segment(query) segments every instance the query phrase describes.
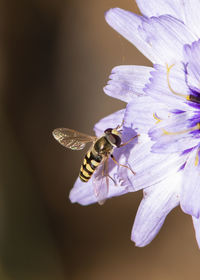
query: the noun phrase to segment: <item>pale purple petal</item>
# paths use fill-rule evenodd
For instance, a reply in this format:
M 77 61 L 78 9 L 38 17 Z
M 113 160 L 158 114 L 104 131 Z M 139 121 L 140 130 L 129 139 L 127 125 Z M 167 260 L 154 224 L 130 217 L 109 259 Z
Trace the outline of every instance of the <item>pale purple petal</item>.
M 149 96 L 144 96 L 139 98 L 135 97 L 131 99 L 133 100 L 127 104 L 126 110 L 124 116 L 124 124 L 126 127 L 130 127 L 139 133 L 148 133 L 149 129 L 155 125 L 157 123 L 165 118 L 168 118 L 169 110 L 167 106 L 166 107 L 164 103 L 158 102 Z
M 128 164 L 136 174 L 134 176 L 130 171 L 126 175 L 128 179 L 132 182 L 133 190 L 139 190 L 153 185 L 174 174 L 184 165 L 187 155 L 171 154 L 160 154 L 152 153 L 151 150 L 152 143 L 149 139 L 147 135 L 141 134 L 138 138 L 138 142 L 131 148 L 129 156 L 127 156 L 126 161 L 123 162 L 123 156 L 119 162 L 123 164 L 128 162 Z M 117 172 L 122 178 L 121 174 L 125 170 L 121 169 Z
M 189 107 L 187 98 L 190 93 L 190 91 L 185 80 L 185 76 L 184 67 L 182 63 L 178 63 L 172 67 L 168 75 L 167 66 L 155 65 L 155 70 L 151 72 L 152 77 L 150 78 L 150 82 L 146 85 L 145 92 L 154 99 L 158 102 L 163 103 L 168 106 L 170 110 L 181 110 L 185 111 L 194 109 L 190 106 Z M 168 65 L 169 68 L 172 65 Z
M 198 0 L 186 0 L 184 1 L 185 17 L 185 22 L 186 24 L 192 31 L 197 37 L 198 39 L 200 36 L 200 28 L 199 30 L 200 22 L 199 12 L 200 10 L 200 1 Z
M 139 8 L 142 13 L 143 14 L 149 17 L 154 16 L 158 16 L 166 14 L 171 15 L 181 20 L 184 20 L 185 17 L 184 12 L 184 8 L 183 1 L 179 0 L 154 0 L 136 0 L 137 4 Z
M 118 8 L 110 9 L 106 14 L 106 19 L 109 24 L 117 31 L 123 36 L 137 47 L 142 53 L 154 63 L 173 63 L 182 60 L 182 49 L 184 44 L 193 42 L 196 38 L 184 24 L 180 21 L 168 15 L 161 16 L 158 18 L 154 17 L 149 19 L 136 15 L 128 11 L 123 10 Z
M 153 141 L 157 141 L 152 147 L 152 151 L 156 153 L 168 153 L 181 152 L 185 150 L 190 149 L 197 145 L 198 145 L 199 141 L 198 137 L 193 137 L 199 135 L 199 127 L 198 123 L 200 120 L 200 116 L 197 118 L 192 110 L 187 112 L 176 114 L 168 113 L 168 118 L 160 122 L 153 127 L 149 131 L 149 135 Z
M 200 217 L 200 173 L 199 152 L 199 147 L 193 149 L 190 153 L 189 158 L 187 159 L 183 174 L 183 185 L 181 190 L 181 194 L 180 201 L 182 209 L 185 213 L 189 214 L 198 218 Z
M 200 249 L 200 218 L 198 218 L 198 219 L 193 216 L 192 217 L 193 223 L 195 231 L 196 240 L 198 244 L 198 245 Z
M 140 32 L 138 28 L 142 23 L 146 19 L 140 16 L 128 11 L 118 8 L 115 8 L 108 10 L 106 14 L 105 13 L 105 18 L 108 24 L 139 49 L 150 61 L 155 62 L 157 61 L 156 58 L 155 54 L 152 49 L 152 47 L 148 44 L 149 43 L 144 41 L 140 34 Z
M 169 63 L 167 64 L 172 64 L 183 60 L 183 55 L 182 51 L 183 49 L 183 45 L 187 43 L 192 43 L 196 38 L 184 24 L 180 21 L 168 15 L 164 15 L 157 18 L 153 17 L 147 20 L 142 22 L 138 29 L 145 42 L 152 46 L 153 51 L 156 56 L 157 63 L 164 64 Z
M 70 193 L 69 197 L 72 203 L 78 203 L 82 205 L 87 205 L 98 202 L 97 201 L 97 197 L 95 195 L 94 185 L 93 182 L 92 177 L 87 183 L 83 182 L 78 178 L 75 183 L 74 186 L 70 192 Z M 106 198 L 110 198 L 114 196 L 119 196 L 124 194 L 131 190 L 123 186 L 116 186 L 111 182 L 110 181 L 108 197 Z
M 172 176 L 167 179 L 152 187 L 145 189 L 144 193 L 144 197 L 139 207 L 134 223 L 131 236 L 131 239 L 135 242 L 136 246 L 143 247 L 150 243 L 159 231 L 166 217 L 171 210 L 179 204 L 179 197 L 181 181 L 181 174 L 180 172 L 173 176 Z
M 200 74 L 200 40 L 195 42 L 194 42 L 190 45 L 185 45 L 184 48 L 184 59 L 187 66 L 187 74 L 188 72 L 187 78 L 189 78 L 189 84 L 195 87 L 199 88 Z
M 181 169 L 185 162 L 185 156 L 178 156 L 178 154 L 166 155 L 168 154 L 159 155 L 158 153 L 157 158 L 155 153 L 151 153 L 153 154 L 147 158 L 143 158 L 143 164 L 135 161 L 133 158 L 132 162 L 130 159 L 130 165 L 132 168 L 136 173 L 136 174 L 133 179 L 132 177 L 132 182 L 134 190 L 137 190 L 151 186 L 161 181 L 166 178 L 172 174 L 174 174 L 180 169 Z
M 176 18 L 181 20 L 182 21 L 186 24 L 198 39 L 200 36 L 200 32 L 199 28 L 200 22 L 199 12 L 200 8 L 200 1 L 198 0 L 158 0 L 160 1 L 154 0 L 136 0 L 137 4 L 139 8 L 142 13 L 143 14 L 149 17 L 155 16 L 158 17 L 158 16 L 166 14 L 171 15 Z
M 187 111 L 185 112 L 179 112 L 178 114 L 172 113 L 168 113 L 165 119 L 163 119 L 158 123 L 149 131 L 149 135 L 150 135 L 152 140 L 156 141 L 160 137 L 169 135 L 170 137 L 176 136 L 181 138 L 185 134 L 189 133 L 192 128 L 197 129 L 196 125 L 200 120 L 200 116 L 194 112 L 192 111 Z M 159 112 L 157 115 L 159 116 Z M 191 137 L 192 139 L 192 134 Z
M 157 142 L 152 142 L 152 151 L 156 153 L 164 153 L 181 152 L 185 150 L 193 147 L 197 145 L 199 141 L 198 137 L 194 137 L 194 132 L 199 133 L 199 129 L 196 123 L 200 122 L 200 117 L 198 117 L 198 114 L 193 111 L 182 112 L 182 114 L 180 110 L 178 113 L 170 113 L 169 109 L 164 103 L 160 103 L 148 96 L 137 98 L 136 97 L 127 105 L 124 117 L 124 125 L 133 129 L 138 133 L 148 133 L 152 140 Z
M 115 98 L 119 99 L 123 101 L 128 102 L 132 100 L 133 96 L 138 96 L 146 94 L 144 93 L 143 89 L 148 81 L 150 76 L 150 72 L 154 69 L 150 67 L 137 66 L 121 65 L 123 66 L 118 66 L 112 69 L 112 73 L 109 77 L 110 79 L 107 84 L 104 88 L 104 92 L 108 95 Z
M 199 142 L 199 140 L 191 137 L 189 134 L 186 134 L 182 136 L 184 137 L 179 137 L 179 135 L 173 135 L 175 136 L 167 135 L 166 135 L 162 137 L 152 145 L 152 147 L 151 151 L 155 153 L 161 153 L 166 154 L 175 153 L 179 152 L 180 153 L 192 148 L 196 146 Z

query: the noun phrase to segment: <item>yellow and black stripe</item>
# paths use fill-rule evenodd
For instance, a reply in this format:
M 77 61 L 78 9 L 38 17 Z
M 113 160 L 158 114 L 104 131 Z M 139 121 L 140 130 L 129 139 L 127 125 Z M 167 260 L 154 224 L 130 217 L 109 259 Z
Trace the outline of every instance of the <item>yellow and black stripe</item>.
M 95 154 L 91 151 L 89 151 L 85 156 L 82 164 L 80 170 L 79 176 L 81 180 L 81 181 L 86 182 L 90 179 L 95 170 L 101 162 L 102 158 L 102 156 L 100 155 L 93 155 Z

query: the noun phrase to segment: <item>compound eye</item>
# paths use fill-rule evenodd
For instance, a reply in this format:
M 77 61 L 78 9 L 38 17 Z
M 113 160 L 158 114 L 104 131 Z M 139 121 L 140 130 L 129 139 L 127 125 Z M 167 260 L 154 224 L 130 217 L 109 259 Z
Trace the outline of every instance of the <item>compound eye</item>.
M 111 128 L 109 128 L 105 130 L 104 133 L 106 134 L 110 134 L 111 133 L 113 129 Z
M 110 133 L 112 134 L 108 134 L 106 138 L 108 139 L 108 140 L 113 146 L 120 147 L 121 142 L 121 138 L 117 135 Z
M 115 135 L 115 145 L 118 147 L 120 147 L 121 143 L 121 138 L 119 136 Z

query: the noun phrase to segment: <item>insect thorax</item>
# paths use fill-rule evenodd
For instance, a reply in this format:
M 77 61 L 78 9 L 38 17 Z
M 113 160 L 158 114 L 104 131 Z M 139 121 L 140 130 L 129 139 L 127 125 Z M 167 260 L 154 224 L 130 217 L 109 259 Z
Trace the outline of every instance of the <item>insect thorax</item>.
M 113 147 L 110 142 L 109 142 L 105 136 L 102 136 L 102 137 L 98 139 L 94 145 L 94 149 L 97 154 L 103 154 L 101 155 L 107 154 L 111 152 L 112 152 L 113 148 Z

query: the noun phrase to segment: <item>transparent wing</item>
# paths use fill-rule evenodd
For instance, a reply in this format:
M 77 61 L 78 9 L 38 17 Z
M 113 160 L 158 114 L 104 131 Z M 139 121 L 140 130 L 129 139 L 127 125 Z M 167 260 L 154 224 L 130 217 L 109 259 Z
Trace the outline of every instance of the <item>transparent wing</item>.
M 108 157 L 105 157 L 105 158 L 101 164 L 98 168 L 94 173 L 92 179 L 93 177 L 94 192 L 98 202 L 100 205 L 104 204 L 107 198 L 109 189 L 109 184 L 108 165 Z
M 78 131 L 66 128 L 58 128 L 53 131 L 53 135 L 56 140 L 62 145 L 67 148 L 69 148 L 73 150 L 80 150 L 84 148 L 87 143 L 96 141 L 97 138 L 94 136 L 89 136 L 89 135 L 78 132 Z

